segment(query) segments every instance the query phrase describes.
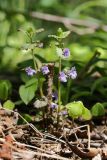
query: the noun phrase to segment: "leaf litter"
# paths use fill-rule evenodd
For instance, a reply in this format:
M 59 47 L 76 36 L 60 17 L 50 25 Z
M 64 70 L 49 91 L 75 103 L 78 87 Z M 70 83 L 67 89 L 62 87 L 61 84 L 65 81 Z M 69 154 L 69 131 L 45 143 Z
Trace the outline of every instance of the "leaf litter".
M 68 121 L 69 125 L 65 125 L 57 131 L 54 130 L 48 133 L 49 132 L 42 132 L 37 129 L 33 124 L 29 123 L 17 112 L 6 109 L 5 109 L 1 107 L 0 110 L 0 160 L 16 160 L 20 159 L 25 160 L 55 160 L 53 159 L 60 160 L 77 160 L 86 159 L 99 160 L 103 159 L 106 160 L 107 158 L 107 130 L 106 126 L 102 126 L 98 127 L 94 126 L 95 125 L 89 127 L 89 125 L 77 126 L 72 128 L 72 125 Z M 18 124 L 19 119 L 23 119 L 25 123 L 26 124 Z M 91 132 L 90 130 L 91 127 Z

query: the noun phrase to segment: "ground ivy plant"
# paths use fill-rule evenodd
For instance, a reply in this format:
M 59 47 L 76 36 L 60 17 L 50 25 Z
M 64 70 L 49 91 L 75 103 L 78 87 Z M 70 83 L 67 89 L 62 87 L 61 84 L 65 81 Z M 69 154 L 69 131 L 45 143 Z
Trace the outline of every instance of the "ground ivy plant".
M 56 35 L 51 35 L 47 36 L 51 39 L 54 39 L 55 43 L 55 48 L 58 58 L 58 63 L 57 61 L 58 67 L 58 75 L 53 75 L 55 74 L 54 70 L 56 66 L 56 62 L 42 62 L 41 65 L 38 65 L 38 61 L 37 61 L 35 53 L 37 50 L 37 48 L 42 48 L 43 50 L 43 43 L 42 43 L 37 39 L 36 38 L 37 35 L 43 31 L 43 29 L 35 30 L 31 29 L 30 27 L 27 31 L 19 30 L 25 33 L 28 39 L 28 42 L 24 45 L 22 47 L 23 50 L 28 51 L 28 54 L 30 54 L 32 59 L 30 64 L 21 69 L 26 73 L 29 78 L 25 81 L 25 84 L 21 85 L 19 89 L 19 93 L 22 100 L 26 105 L 32 102 L 36 94 L 36 99 L 34 103 L 35 108 L 42 108 L 44 121 L 46 123 L 46 127 L 48 123 L 46 119 L 51 120 L 53 119 L 53 122 L 57 124 L 55 125 L 58 127 L 60 119 L 63 115 L 65 118 L 68 114 L 73 119 L 81 117 L 85 120 L 87 120 L 91 119 L 91 112 L 85 107 L 81 101 L 75 102 L 71 102 L 65 105 L 62 104 L 61 95 L 61 84 L 64 83 L 68 83 L 70 79 L 71 80 L 73 81 L 77 78 L 77 74 L 76 67 L 71 64 L 71 68 L 62 68 L 62 60 L 64 59 L 68 60 L 71 54 L 70 49 L 65 47 L 64 40 L 64 39 L 68 37 L 70 33 L 70 31 L 63 31 L 60 27 L 57 31 Z M 57 77 L 57 82 L 56 89 L 54 92 L 54 77 Z M 47 80 L 47 85 L 46 83 Z

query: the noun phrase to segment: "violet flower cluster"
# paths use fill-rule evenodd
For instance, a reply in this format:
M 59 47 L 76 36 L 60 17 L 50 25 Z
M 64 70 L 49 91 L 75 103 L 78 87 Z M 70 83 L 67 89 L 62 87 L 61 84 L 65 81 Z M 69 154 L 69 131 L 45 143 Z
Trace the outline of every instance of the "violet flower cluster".
M 55 109 L 59 106 L 55 103 L 53 101 L 51 104 L 51 108 L 54 109 Z
M 32 69 L 31 67 L 27 67 L 25 70 L 28 76 L 34 76 L 32 75 L 36 74 L 36 70 Z
M 67 82 L 67 80 L 68 78 L 73 79 L 75 79 L 77 76 L 76 68 L 74 67 L 71 68 L 71 69 L 66 72 L 62 71 L 59 73 L 59 80 L 62 82 Z M 64 48 L 62 54 L 64 57 L 64 58 L 68 58 L 70 55 L 70 50 L 68 48 Z
M 25 69 L 25 73 L 26 72 L 28 76 L 32 76 L 38 72 L 30 67 L 26 67 Z M 41 71 L 43 75 L 47 75 L 50 71 L 49 72 L 48 66 L 42 66 L 41 69 Z
M 68 77 L 69 78 L 72 79 L 76 79 L 77 75 L 77 72 L 75 67 L 73 67 L 65 73 L 64 71 L 63 71 L 59 73 L 59 80 L 62 82 L 67 82 Z
M 67 48 L 66 47 L 63 51 L 63 55 L 66 59 L 67 58 L 70 56 L 70 50 Z
M 43 75 L 47 75 L 50 71 L 49 72 L 48 66 L 43 66 L 42 65 L 41 70 L 43 74 Z

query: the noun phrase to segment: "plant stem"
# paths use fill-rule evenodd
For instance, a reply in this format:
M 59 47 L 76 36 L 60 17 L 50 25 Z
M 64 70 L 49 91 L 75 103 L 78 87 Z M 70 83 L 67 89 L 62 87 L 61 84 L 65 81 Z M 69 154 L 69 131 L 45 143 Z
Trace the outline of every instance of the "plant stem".
M 69 80 L 67 84 L 67 91 L 66 95 L 65 104 L 67 104 L 68 103 L 70 91 L 72 82 L 69 78 Z
M 37 71 L 37 67 L 34 54 L 34 49 L 32 49 L 31 52 L 34 65 L 35 70 Z
M 40 85 L 40 89 L 39 89 L 41 97 L 45 96 L 44 95 L 43 92 L 42 85 Z M 40 83 L 40 80 L 39 81 Z
M 34 49 L 31 49 L 31 53 L 33 61 L 34 67 L 36 71 L 38 70 L 35 58 L 34 53 Z M 42 86 L 41 84 L 39 88 L 40 94 L 40 96 L 43 97 L 43 93 Z M 33 44 L 33 41 L 31 36 L 30 39 L 31 44 Z M 38 81 L 40 85 L 40 77 L 38 80 Z
M 61 102 L 61 91 L 60 84 L 60 80 L 58 78 L 58 103 L 57 116 L 57 126 L 58 128 L 59 120 L 59 115 Z M 59 57 L 59 75 L 61 71 L 61 57 Z

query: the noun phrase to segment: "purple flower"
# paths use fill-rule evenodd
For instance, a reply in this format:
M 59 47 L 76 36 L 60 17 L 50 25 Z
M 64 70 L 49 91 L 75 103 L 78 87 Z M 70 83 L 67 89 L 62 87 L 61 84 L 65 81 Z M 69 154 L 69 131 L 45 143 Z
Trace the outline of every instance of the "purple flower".
M 66 110 L 64 110 L 60 112 L 59 115 L 64 116 L 66 116 L 68 114 Z
M 67 48 L 66 47 L 63 51 L 63 54 L 65 58 L 68 58 L 70 55 L 70 50 Z
M 62 82 L 67 82 L 67 76 L 64 72 L 60 72 L 59 76 L 59 80 Z
M 51 104 L 51 108 L 54 109 L 56 109 L 58 105 L 57 104 L 52 102 Z
M 28 76 L 32 76 L 37 73 L 36 72 L 36 71 L 30 67 L 27 67 L 25 70 Z
M 64 116 L 68 114 L 66 110 L 64 110 L 63 112 L 62 110 L 62 115 L 64 115 Z
M 52 93 L 52 99 L 55 100 L 53 101 L 58 100 L 58 93 L 56 91 Z
M 77 72 L 75 67 L 72 67 L 71 70 L 68 71 L 67 74 L 69 78 L 75 79 L 77 76 Z
M 48 68 L 48 66 L 43 66 L 42 65 L 41 70 L 43 74 L 44 75 L 48 74 L 50 72 Z

